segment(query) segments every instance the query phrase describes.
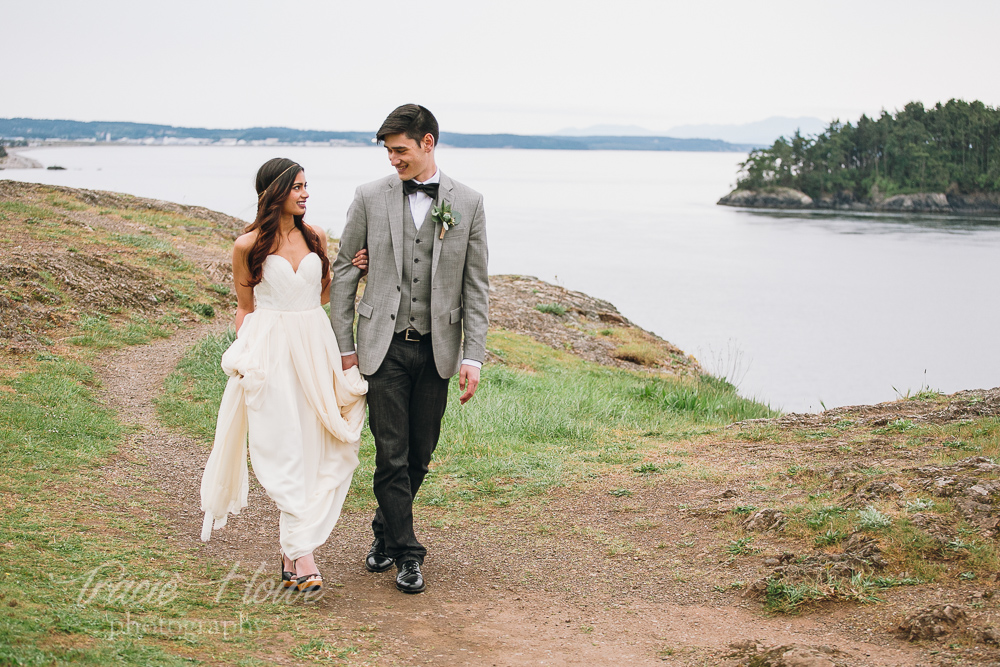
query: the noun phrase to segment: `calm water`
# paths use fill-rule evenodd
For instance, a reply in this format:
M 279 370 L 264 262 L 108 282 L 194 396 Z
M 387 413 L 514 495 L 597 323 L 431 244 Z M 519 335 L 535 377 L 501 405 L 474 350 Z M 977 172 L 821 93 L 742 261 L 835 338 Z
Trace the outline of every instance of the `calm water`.
M 738 379 L 742 394 L 756 396 L 786 410 L 798 411 L 887 400 L 925 386 L 948 392 L 1000 385 L 1000 356 L 995 351 L 1000 322 L 996 285 L 1000 285 L 1000 220 L 849 215 L 764 214 L 716 206 L 714 202 L 730 189 L 741 154 L 490 150 L 440 148 L 439 167 L 485 194 L 491 253 L 490 272 L 531 274 L 611 301 L 629 318 L 696 355 L 709 370 Z M 25 154 L 47 165 L 60 164 L 66 171 L 27 170 L 0 172 L 0 177 L 124 192 L 208 207 L 247 219 L 254 213 L 253 177 L 257 167 L 272 156 L 287 156 L 305 165 L 311 195 L 308 219 L 339 235 L 355 186 L 389 173 L 383 150 L 376 148 L 98 146 L 31 150 Z

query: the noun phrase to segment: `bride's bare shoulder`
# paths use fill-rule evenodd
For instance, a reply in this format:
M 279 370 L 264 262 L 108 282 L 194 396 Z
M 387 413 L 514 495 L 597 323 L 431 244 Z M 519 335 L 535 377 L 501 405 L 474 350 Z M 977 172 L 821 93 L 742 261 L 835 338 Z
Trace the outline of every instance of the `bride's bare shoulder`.
M 325 229 L 319 226 L 305 223 L 314 233 L 316 233 L 325 244 L 327 240 L 327 233 Z
M 234 245 L 234 252 L 244 255 L 248 253 L 253 246 L 257 238 L 258 234 L 258 230 L 254 230 L 241 235 L 237 238 Z

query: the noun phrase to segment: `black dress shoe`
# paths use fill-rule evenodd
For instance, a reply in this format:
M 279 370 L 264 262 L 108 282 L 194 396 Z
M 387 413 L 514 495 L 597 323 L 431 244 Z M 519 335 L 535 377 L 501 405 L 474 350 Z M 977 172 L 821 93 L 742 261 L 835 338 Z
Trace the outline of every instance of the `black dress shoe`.
M 425 589 L 425 583 L 420 570 L 420 563 L 415 560 L 407 560 L 400 564 L 398 573 L 396 579 L 396 585 L 397 589 L 405 593 L 411 594 L 422 593 Z
M 380 538 L 376 538 L 373 542 L 365 560 L 365 566 L 368 571 L 378 573 L 387 571 L 394 565 L 394 561 L 385 554 L 385 544 L 384 540 Z

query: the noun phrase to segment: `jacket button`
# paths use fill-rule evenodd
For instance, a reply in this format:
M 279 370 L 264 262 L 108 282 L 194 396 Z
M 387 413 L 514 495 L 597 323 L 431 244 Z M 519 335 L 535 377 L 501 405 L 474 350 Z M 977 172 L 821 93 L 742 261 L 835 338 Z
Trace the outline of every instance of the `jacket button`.
M 415 298 L 412 298 L 413 303 L 414 302 L 417 302 L 417 298 L 413 297 Z
M 419 263 L 419 258 L 415 258 L 414 261 L 414 263 Z
M 421 240 L 420 239 L 416 239 L 416 243 L 419 244 L 421 243 Z
M 398 284 L 397 287 L 397 291 L 401 291 L 401 288 Z
M 390 319 L 393 320 L 395 319 L 395 315 L 394 314 L 390 314 Z

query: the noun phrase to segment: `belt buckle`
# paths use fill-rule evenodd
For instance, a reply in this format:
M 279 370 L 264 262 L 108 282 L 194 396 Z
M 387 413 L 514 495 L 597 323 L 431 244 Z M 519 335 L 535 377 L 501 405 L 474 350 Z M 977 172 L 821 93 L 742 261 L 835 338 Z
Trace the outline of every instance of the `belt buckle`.
M 416 330 L 411 328 L 407 328 L 404 333 L 404 340 L 408 342 L 420 342 L 421 338 L 419 332 L 416 332 Z M 410 335 L 411 331 L 418 337 L 415 338 L 411 338 Z

